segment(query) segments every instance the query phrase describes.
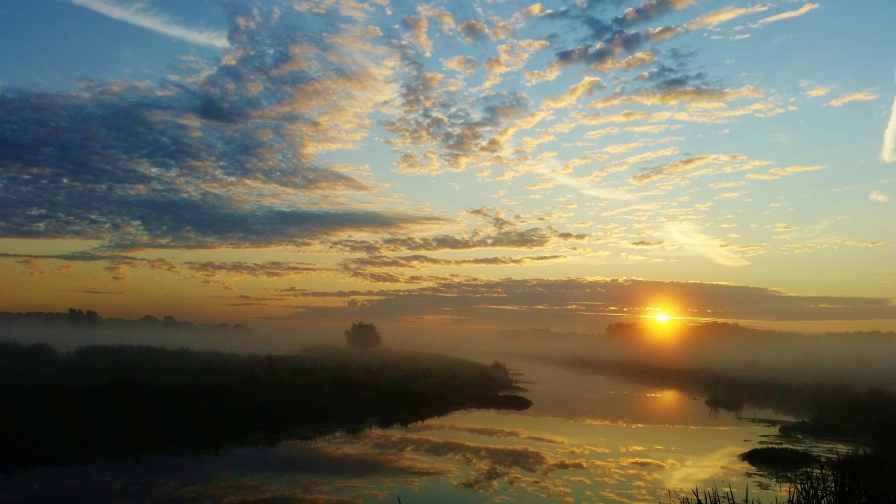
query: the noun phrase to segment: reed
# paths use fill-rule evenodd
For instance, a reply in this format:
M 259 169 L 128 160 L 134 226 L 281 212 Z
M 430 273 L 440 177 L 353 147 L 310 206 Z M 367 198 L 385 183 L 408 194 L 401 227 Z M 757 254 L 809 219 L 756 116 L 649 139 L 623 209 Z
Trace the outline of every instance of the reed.
M 786 482 L 787 498 L 780 501 L 776 496 L 774 502 L 778 504 L 879 504 L 896 503 L 896 467 L 893 454 L 884 451 L 864 449 L 838 454 L 832 459 L 820 462 L 813 466 L 782 475 L 780 481 Z M 762 504 L 760 499 L 750 499 L 748 486 L 745 498 L 738 500 L 730 486 L 727 490 L 720 491 L 715 487 L 702 491 L 696 489 L 683 496 L 669 491 L 669 502 L 681 504 Z

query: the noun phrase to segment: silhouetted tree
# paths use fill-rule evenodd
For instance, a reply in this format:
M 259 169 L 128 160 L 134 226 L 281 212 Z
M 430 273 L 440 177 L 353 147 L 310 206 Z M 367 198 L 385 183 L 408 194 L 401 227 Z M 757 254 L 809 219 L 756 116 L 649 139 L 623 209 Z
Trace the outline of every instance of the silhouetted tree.
M 67 316 L 66 317 L 66 323 L 73 324 L 96 324 L 99 322 L 100 318 L 97 312 L 92 310 L 87 310 L 85 314 L 84 310 L 78 309 L 70 308 Z
M 172 316 L 168 315 L 164 317 L 162 323 L 163 327 L 170 328 L 187 328 L 191 329 L 194 328 L 194 323 L 187 321 L 178 321 Z
M 344 331 L 346 342 L 349 346 L 356 348 L 374 348 L 381 345 L 381 339 L 378 331 L 373 323 L 366 324 L 361 321 L 357 323 L 352 323 L 351 328 Z

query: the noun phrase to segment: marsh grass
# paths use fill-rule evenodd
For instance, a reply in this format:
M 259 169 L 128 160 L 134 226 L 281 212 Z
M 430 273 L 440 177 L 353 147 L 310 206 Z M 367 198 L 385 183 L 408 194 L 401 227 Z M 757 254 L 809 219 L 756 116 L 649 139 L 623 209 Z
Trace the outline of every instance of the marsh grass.
M 274 444 L 287 439 L 313 439 L 338 432 L 356 432 L 375 426 L 407 425 L 465 408 L 525 409 L 532 405 L 527 398 L 505 393 L 520 390 L 505 363 L 486 365 L 439 355 L 394 351 L 315 348 L 294 355 L 240 355 L 209 351 L 128 346 L 95 346 L 62 353 L 45 344 L 23 345 L 0 342 L 0 470 L 7 471 L 37 465 L 69 465 L 100 459 L 137 458 L 150 454 L 212 452 L 239 445 Z
M 766 468 L 776 472 L 783 473 L 790 472 L 812 466 L 819 462 L 818 458 L 810 453 L 800 450 L 788 447 L 762 447 L 752 449 L 744 453 L 739 456 L 740 460 L 748 463 L 757 468 Z
M 860 450 L 836 455 L 832 460 L 816 461 L 814 466 L 791 471 L 782 475 L 780 481 L 787 485 L 778 487 L 787 492 L 787 497 L 783 500 L 776 497 L 773 502 L 780 504 L 883 504 L 896 502 L 896 481 L 893 477 L 894 473 L 893 455 L 877 450 Z M 731 486 L 726 490 L 719 491 L 716 487 L 702 491 L 696 489 L 683 496 L 672 492 L 668 494 L 670 503 L 687 504 L 763 504 L 760 499 L 750 499 L 748 487 L 743 499 L 737 499 Z M 765 455 L 778 459 L 795 457 L 793 453 L 782 454 L 769 452 Z
M 743 500 L 738 500 L 735 496 L 734 490 L 729 486 L 728 490 L 722 490 L 721 492 L 715 487 L 703 490 L 695 489 L 688 494 L 683 496 L 672 492 L 668 494 L 669 503 L 686 504 L 762 504 L 760 500 L 751 500 L 749 497 L 749 487 Z
M 835 458 L 817 466 L 800 471 L 792 476 L 790 500 L 791 504 L 828 504 L 889 503 L 896 502 L 896 469 L 894 465 L 893 454 L 878 450 L 860 450 L 841 454 L 837 454 Z

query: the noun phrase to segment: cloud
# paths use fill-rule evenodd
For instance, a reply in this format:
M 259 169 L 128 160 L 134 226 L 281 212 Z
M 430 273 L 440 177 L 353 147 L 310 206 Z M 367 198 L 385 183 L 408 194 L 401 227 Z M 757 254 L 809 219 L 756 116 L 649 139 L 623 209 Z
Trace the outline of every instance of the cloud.
M 389 283 L 422 283 L 430 280 L 434 277 L 423 277 L 416 274 L 409 276 L 384 270 L 407 269 L 420 270 L 438 267 L 511 266 L 524 266 L 565 260 L 568 257 L 561 255 L 550 255 L 515 257 L 502 256 L 467 259 L 445 259 L 422 255 L 399 256 L 371 255 L 367 257 L 344 259 L 341 263 L 342 271 L 352 278 L 364 279 L 368 282 Z
M 630 465 L 647 468 L 662 469 L 667 469 L 667 464 L 661 461 L 656 460 L 652 459 L 642 458 L 621 458 L 618 462 L 622 465 Z
M 656 61 L 655 55 L 652 52 L 647 51 L 634 54 L 622 60 L 615 58 L 608 58 L 600 62 L 596 62 L 590 66 L 590 69 L 599 72 L 608 72 L 614 70 L 629 70 L 650 64 Z
M 523 40 L 498 46 L 498 56 L 494 57 L 488 58 L 483 65 L 487 72 L 485 81 L 479 89 L 487 89 L 501 82 L 501 75 L 508 72 L 521 69 L 529 59 L 532 52 L 538 51 L 546 48 L 550 45 L 547 41 L 537 40 Z
M 101 241 L 105 249 L 304 246 L 319 238 L 348 232 L 397 230 L 445 220 L 388 208 L 388 204 L 358 206 L 355 198 L 377 190 L 367 167 L 345 167 L 317 160 L 321 153 L 358 147 L 372 121 L 366 116 L 394 93 L 391 77 L 398 57 L 390 47 L 373 47 L 368 30 L 350 27 L 339 33 L 320 34 L 319 48 L 304 44 L 310 34 L 281 24 L 266 26 L 261 18 L 249 23 L 234 18 L 231 33 L 240 50 L 222 60 L 220 67 L 205 69 L 190 79 L 154 84 L 120 82 L 107 84 L 85 83 L 77 93 L 6 89 L 0 92 L 0 181 L 4 188 L 0 201 L 0 238 L 75 238 Z M 256 47 L 279 47 L 281 58 L 270 58 Z
M 458 56 L 442 60 L 444 68 L 457 71 L 467 76 L 471 75 L 477 69 L 477 63 L 474 58 L 467 56 Z
M 645 248 L 643 247 L 650 248 L 659 247 L 663 245 L 666 241 L 660 240 L 652 242 L 641 240 L 640 241 L 630 242 L 628 245 L 632 247 L 639 248 Z
M 883 161 L 888 163 L 896 161 L 896 100 L 894 100 L 890 119 L 884 134 L 883 144 L 881 152 L 881 158 Z
M 524 75 L 527 81 L 527 85 L 533 85 L 539 83 L 539 82 L 552 81 L 560 75 L 559 65 L 556 63 L 550 63 L 543 71 L 533 70 L 525 70 Z
M 676 26 L 668 26 L 655 29 L 649 28 L 644 32 L 652 42 L 659 42 L 668 39 L 685 32 L 683 29 Z
M 701 155 L 665 164 L 654 168 L 648 169 L 646 173 L 632 177 L 630 180 L 634 185 L 642 185 L 663 178 L 671 177 L 704 165 L 721 163 L 742 161 L 747 159 L 745 156 L 738 154 L 725 155 L 721 154 L 714 154 L 710 155 Z
M 399 163 L 399 169 L 408 173 L 437 173 L 443 171 L 465 171 L 471 163 L 504 153 L 504 145 L 516 131 L 530 127 L 544 117 L 544 112 L 532 112 L 530 100 L 525 95 L 515 92 L 490 92 L 473 99 L 460 101 L 454 94 L 446 94 L 427 84 L 427 74 L 413 74 L 402 87 L 401 100 L 401 111 L 395 118 L 384 123 L 384 129 L 396 136 L 385 141 L 405 153 Z M 529 57 L 528 53 L 542 46 L 538 41 L 523 40 L 500 46 L 498 58 L 489 58 L 486 65 L 487 69 L 486 84 L 491 85 L 500 81 L 500 74 L 522 65 Z M 428 154 L 421 156 L 420 150 L 425 150 Z
M 425 17 L 407 16 L 402 19 L 402 24 L 411 31 L 410 36 L 412 42 L 424 53 L 426 57 L 430 56 L 433 44 L 431 39 L 427 35 L 426 31 L 427 31 L 428 24 Z
M 439 161 L 439 155 L 434 149 L 428 149 L 422 156 L 415 152 L 407 152 L 403 154 L 396 163 L 396 172 L 406 174 L 435 175 L 444 171 Z
M 175 263 L 163 258 L 148 259 L 118 254 L 106 254 L 87 251 L 56 254 L 24 254 L 0 253 L 0 258 L 17 258 L 18 262 L 34 273 L 38 271 L 37 266 L 45 260 L 52 260 L 70 262 L 104 262 L 108 264 L 103 269 L 111 274 L 113 280 L 126 281 L 131 275 L 130 270 L 139 266 L 147 267 L 153 270 L 160 270 L 178 274 L 183 272 Z M 69 275 L 76 267 L 72 264 L 58 266 L 57 271 Z
M 858 242 L 849 240 L 842 243 L 846 245 L 868 248 L 879 246 L 885 242 L 880 241 Z
M 382 450 L 390 450 L 407 453 L 422 453 L 427 455 L 445 457 L 456 455 L 466 455 L 480 460 L 489 462 L 497 467 L 508 468 L 517 467 L 533 473 L 544 472 L 546 468 L 551 462 L 552 458 L 547 452 L 524 446 L 506 446 L 486 445 L 454 440 L 445 440 L 426 436 L 404 435 L 398 436 L 381 434 L 370 441 L 370 445 L 374 448 Z
M 829 102 L 825 105 L 836 107 L 840 107 L 847 103 L 854 101 L 867 101 L 876 99 L 879 95 L 867 92 L 855 92 L 844 95 Z
M 496 427 L 489 427 L 469 425 L 454 423 L 437 423 L 426 423 L 410 427 L 411 432 L 423 432 L 429 430 L 448 430 L 486 436 L 501 439 L 511 438 L 544 443 L 562 445 L 568 443 L 565 439 L 553 436 L 533 433 L 519 429 L 507 429 Z
M 767 6 L 758 5 L 753 7 L 745 8 L 726 7 L 703 15 L 685 24 L 685 28 L 689 30 L 694 30 L 705 27 L 713 27 L 741 16 L 767 10 Z
M 889 197 L 885 194 L 876 190 L 871 192 L 869 196 L 869 200 L 872 201 L 884 203 L 888 201 Z
M 167 16 L 151 11 L 142 3 L 127 4 L 117 2 L 113 0 L 66 0 L 69 2 L 94 11 L 114 19 L 135 25 L 171 37 L 194 44 L 219 48 L 226 48 L 230 46 L 226 32 L 181 26 Z
M 761 173 L 751 173 L 746 175 L 746 178 L 758 180 L 773 180 L 798 173 L 809 171 L 816 171 L 824 169 L 828 166 L 826 165 L 812 165 L 808 166 L 792 166 L 784 169 L 778 168 L 774 168 L 763 174 Z
M 102 295 L 120 295 L 127 293 L 123 291 L 113 290 L 98 290 L 80 289 L 76 289 L 71 292 L 83 293 L 81 294 Z
M 648 152 L 626 158 L 625 161 L 628 163 L 634 164 L 653 160 L 661 157 L 677 155 L 679 154 L 679 147 L 672 147 L 664 149 L 658 151 Z
M 625 53 L 631 54 L 639 50 L 647 39 L 646 35 L 636 32 L 615 32 L 596 45 L 586 44 L 557 52 L 554 64 L 563 67 L 581 63 L 585 63 L 595 69 L 606 63 L 610 69 L 623 66 L 621 62 L 611 63 L 605 62 L 616 59 L 618 55 Z M 648 52 L 624 65 L 633 68 L 640 62 L 649 63 Z
M 623 14 L 623 15 L 613 19 L 614 24 L 622 26 L 628 26 L 639 23 L 649 21 L 666 13 L 675 10 L 679 10 L 693 5 L 697 2 L 694 0 L 644 0 L 642 4 L 638 7 L 629 7 Z
M 490 33 L 486 25 L 474 20 L 470 20 L 463 23 L 458 27 L 458 31 L 462 34 L 463 38 L 468 42 L 472 42 L 483 39 Z
M 439 21 L 442 26 L 442 32 L 447 34 L 456 28 L 456 22 L 453 14 L 441 7 L 436 8 L 432 4 L 428 5 L 421 5 L 417 7 L 417 12 L 423 16 L 431 17 Z
M 495 26 L 490 30 L 489 35 L 491 40 L 501 40 L 506 38 L 511 37 L 516 33 L 512 25 L 506 21 L 502 20 L 498 20 Z
M 791 226 L 784 223 L 777 223 L 775 226 L 775 231 L 778 232 L 783 232 L 795 230 L 796 228 Z
M 734 267 L 746 266 L 752 263 L 736 255 L 721 246 L 725 243 L 701 232 L 698 226 L 692 223 L 668 224 L 665 230 L 671 240 L 682 245 L 685 249 L 708 258 L 714 262 L 723 266 Z
M 593 130 L 585 133 L 584 137 L 588 139 L 597 139 L 608 134 L 618 134 L 621 130 L 617 127 L 610 127 L 606 128 L 597 130 Z
M 683 104 L 724 102 L 750 98 L 760 98 L 764 95 L 759 88 L 754 86 L 745 86 L 737 90 L 702 88 L 687 88 L 666 90 L 658 92 L 633 94 L 625 96 L 619 94 L 592 102 L 588 108 L 608 108 L 627 103 L 633 103 L 656 106 L 673 106 Z
M 648 125 L 646 126 L 636 126 L 626 127 L 625 130 L 636 133 L 659 133 L 664 131 L 671 126 L 665 125 Z
M 541 497 L 545 494 L 555 494 L 568 491 L 564 483 L 554 478 L 547 477 L 556 470 L 588 470 L 588 464 L 584 459 L 572 460 L 557 457 L 550 452 L 525 446 L 493 445 L 407 434 L 399 436 L 388 433 L 377 432 L 367 436 L 363 443 L 373 449 L 382 452 L 395 452 L 403 454 L 418 454 L 434 457 L 444 457 L 469 467 L 469 471 L 463 479 L 454 482 L 455 485 L 475 491 L 493 491 L 498 485 L 498 481 L 502 480 L 512 484 L 516 489 L 524 490 Z M 523 475 L 517 469 L 523 470 Z M 529 473 L 535 477 L 524 474 Z
M 375 240 L 337 239 L 328 242 L 328 246 L 334 251 L 351 254 L 384 255 L 390 253 L 454 251 L 485 249 L 507 249 L 528 250 L 547 247 L 555 243 L 573 240 L 585 240 L 589 235 L 561 232 L 550 226 L 544 227 L 524 227 L 520 225 L 517 218 L 507 219 L 499 212 L 486 208 L 471 210 L 470 214 L 486 222 L 489 226 L 485 228 L 477 228 L 461 235 L 450 235 L 387 237 Z
M 585 76 L 582 81 L 570 87 L 568 91 L 559 97 L 554 97 L 543 100 L 542 104 L 542 108 L 556 109 L 569 106 L 575 103 L 581 96 L 593 93 L 605 87 L 599 78 Z
M 628 279 L 574 278 L 515 278 L 493 279 L 454 276 L 428 279 L 428 285 L 399 288 L 325 292 L 294 288 L 280 288 L 275 292 L 303 310 L 291 318 L 340 322 L 354 318 L 396 321 L 406 316 L 446 316 L 455 318 L 441 319 L 448 323 L 521 328 L 555 326 L 562 319 L 565 325 L 593 329 L 596 324 L 618 321 L 620 316 L 639 316 L 658 299 L 674 300 L 676 306 L 694 317 L 721 320 L 805 321 L 812 320 L 896 320 L 896 308 L 888 298 L 791 295 L 775 289 L 718 283 L 649 281 Z M 722 242 L 706 235 L 695 224 L 671 227 L 664 238 L 685 253 L 701 255 L 724 266 L 734 267 L 748 265 L 749 261 L 734 254 L 736 247 L 722 247 Z M 354 308 L 320 306 L 319 298 L 365 299 L 363 304 Z
M 764 18 L 757 22 L 757 25 L 763 25 L 769 23 L 783 20 L 800 16 L 807 13 L 812 10 L 818 8 L 821 4 L 813 3 L 807 3 L 798 9 L 793 11 L 790 11 Z
M 76 266 L 73 264 L 65 264 L 67 265 L 62 265 L 57 268 L 57 271 L 67 275 L 71 273 L 75 268 Z
M 536 3 L 531 5 L 519 12 L 525 16 L 535 16 L 540 14 L 543 12 L 543 8 L 540 3 Z
M 227 275 L 233 279 L 237 278 L 248 277 L 263 279 L 270 279 L 293 278 L 329 270 L 332 269 L 323 266 L 299 262 L 270 261 L 264 263 L 232 262 L 203 261 L 205 262 L 186 262 L 182 265 L 190 270 L 195 272 L 202 278 L 205 283 L 211 284 L 219 282 L 220 275 Z
M 825 96 L 831 91 L 831 87 L 822 86 L 818 86 L 810 90 L 805 93 L 807 97 L 811 98 Z

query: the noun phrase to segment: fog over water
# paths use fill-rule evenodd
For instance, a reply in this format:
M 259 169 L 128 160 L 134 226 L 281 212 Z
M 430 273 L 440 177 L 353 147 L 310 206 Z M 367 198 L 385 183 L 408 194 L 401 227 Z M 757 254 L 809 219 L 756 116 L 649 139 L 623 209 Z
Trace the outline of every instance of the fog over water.
M 401 496 L 403 502 L 482 502 L 486 500 L 588 502 L 612 500 L 651 501 L 668 491 L 727 484 L 772 499 L 776 482 L 738 459 L 738 455 L 755 446 L 790 444 L 822 454 L 851 448 L 850 444 L 779 438 L 775 422 L 794 419 L 793 393 L 805 398 L 830 390 L 869 386 L 884 388 L 892 382 L 884 355 L 894 347 L 893 334 L 809 335 L 751 331 L 733 325 L 679 326 L 654 322 L 614 326 L 595 336 L 546 330 L 503 331 L 484 342 L 450 334 L 406 339 L 386 335 L 383 348 L 366 351 L 409 350 L 448 353 L 481 362 L 505 361 L 524 386 L 533 407 L 521 412 L 467 410 L 404 427 L 335 435 L 313 441 L 285 441 L 276 445 L 226 449 L 217 455 L 167 456 L 151 455 L 138 461 L 96 462 L 64 469 L 37 467 L 0 476 L 5 494 L 13 502 L 51 502 L 63 495 L 80 495 L 88 502 L 152 498 L 178 503 L 224 499 L 250 502 L 262 495 L 279 502 L 377 502 Z M 3 339 L 26 342 L 47 341 L 62 349 L 98 344 L 132 344 L 213 349 L 243 353 L 292 353 L 308 345 L 341 344 L 341 336 L 308 338 L 237 328 L 146 326 L 106 322 L 96 326 L 30 324 L 6 325 Z M 706 401 L 715 393 L 736 393 L 741 401 L 736 408 L 712 407 Z

